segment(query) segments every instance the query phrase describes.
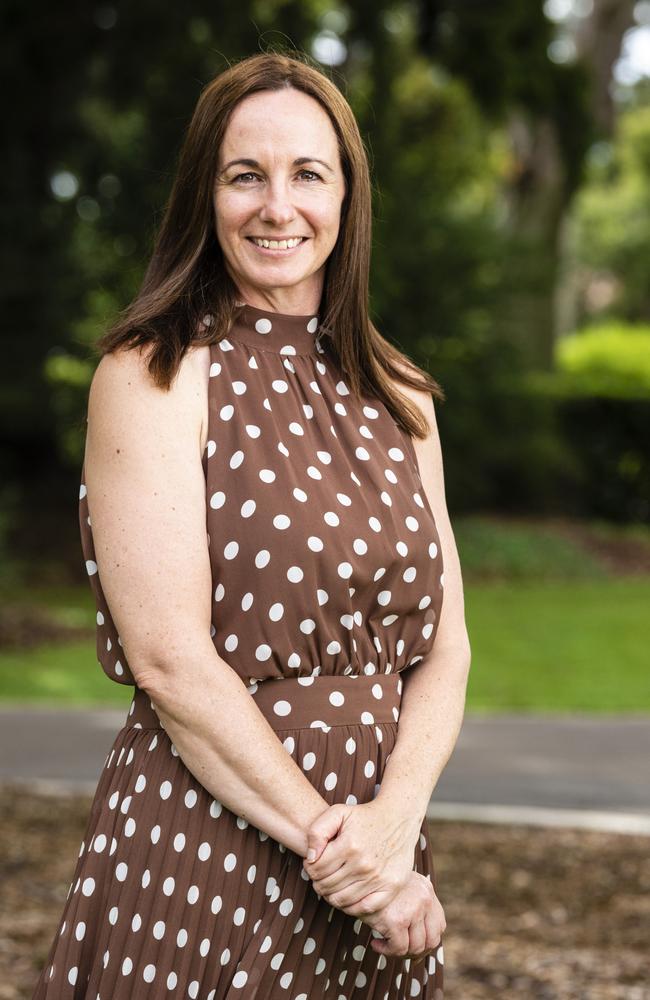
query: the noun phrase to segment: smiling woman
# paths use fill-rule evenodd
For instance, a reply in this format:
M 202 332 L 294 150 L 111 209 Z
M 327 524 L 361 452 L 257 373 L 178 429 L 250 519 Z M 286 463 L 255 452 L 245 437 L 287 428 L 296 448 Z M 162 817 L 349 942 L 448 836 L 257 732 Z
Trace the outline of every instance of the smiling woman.
M 329 115 L 313 97 L 293 88 L 252 94 L 234 110 L 220 149 L 214 200 L 217 235 L 228 271 L 245 301 L 286 313 L 315 313 L 319 307 L 327 262 L 338 239 L 346 184 L 338 150 L 337 136 Z M 322 173 L 304 167 L 321 165 Z M 254 168 L 242 175 L 241 166 Z M 293 155 L 304 150 L 315 155 Z M 255 160 L 246 154 L 255 151 Z
M 459 565 L 445 505 L 442 466 L 431 395 L 443 396 L 438 384 L 381 336 L 368 317 L 371 193 L 366 154 L 351 108 L 327 76 L 297 57 L 256 55 L 231 67 L 205 87 L 192 118 L 164 218 L 140 292 L 99 345 L 103 356 L 92 378 L 78 508 L 82 547 L 97 608 L 97 657 L 108 679 L 135 688 L 130 711 L 106 758 L 58 928 L 32 1000 L 123 1000 L 309 998 L 387 1000 L 442 1000 L 445 918 L 438 896 L 425 808 L 460 727 L 469 662 Z M 428 468 L 422 478 L 411 434 L 421 437 Z

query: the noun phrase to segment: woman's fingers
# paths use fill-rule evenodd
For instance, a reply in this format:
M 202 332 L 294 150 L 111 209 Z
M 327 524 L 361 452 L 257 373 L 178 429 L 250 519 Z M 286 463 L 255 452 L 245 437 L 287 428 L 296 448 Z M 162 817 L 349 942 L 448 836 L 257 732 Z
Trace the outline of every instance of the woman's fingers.
M 358 879 L 358 876 L 352 872 L 350 864 L 344 859 L 340 859 L 336 868 L 332 867 L 332 871 L 321 876 L 310 876 L 315 887 L 320 894 L 329 894 L 345 887 Z
M 346 866 L 346 862 L 342 860 L 334 870 L 328 875 L 318 878 L 312 878 L 312 883 L 316 891 L 321 895 L 328 895 L 335 891 L 338 886 L 341 887 L 350 883 L 350 877 L 342 877 Z
M 315 890 L 327 899 L 331 904 L 341 909 L 352 908 L 367 899 L 369 904 L 373 904 L 375 900 L 380 898 L 384 899 L 383 906 L 386 906 L 402 892 L 405 886 L 396 884 L 386 877 L 379 879 L 370 879 L 363 877 L 356 877 L 350 872 L 346 878 L 342 878 L 340 887 L 321 893 L 320 883 L 314 883 Z M 378 909 L 378 905 L 368 905 L 364 910 L 362 906 L 357 915 L 362 916 Z
M 338 909 L 343 909 L 350 914 L 358 904 L 369 896 L 382 890 L 374 890 L 364 882 L 359 881 L 348 884 L 344 889 L 324 894 L 327 901 Z M 381 895 L 388 897 L 387 893 L 382 892 Z
M 374 891 L 367 894 L 364 889 L 355 902 L 349 905 L 337 907 L 349 915 L 361 918 L 363 921 L 371 926 L 376 926 L 376 918 L 394 899 L 395 896 L 384 890 Z
M 306 859 L 304 863 L 305 870 L 319 894 L 328 896 L 335 892 L 339 892 L 358 881 L 365 882 L 368 892 L 380 888 L 380 884 L 401 885 L 412 868 L 413 850 L 409 837 L 404 836 L 404 821 L 397 822 L 377 805 L 377 799 L 369 802 L 350 806 L 335 804 L 313 821 L 307 832 L 308 844 L 313 838 L 330 837 L 335 830 L 337 835 L 329 841 L 318 861 L 311 863 Z M 347 866 L 342 869 L 343 861 Z
M 391 930 L 384 939 L 376 938 L 371 941 L 371 945 L 376 952 L 389 956 L 395 956 L 406 955 L 409 944 L 409 939 L 408 928 L 396 925 Z
M 337 850 L 336 841 L 345 819 L 349 814 L 352 807 L 341 803 L 335 803 L 318 816 L 310 825 L 307 831 L 307 842 L 308 852 L 312 847 L 316 852 L 316 859 L 310 863 L 306 858 L 303 863 L 307 873 L 312 880 L 324 877 L 337 869 L 343 860 L 340 850 Z
M 441 933 L 440 922 L 433 907 L 428 907 L 424 916 L 424 923 L 426 934 L 426 938 L 424 947 L 414 961 L 414 964 L 421 960 L 423 961 L 436 950 L 441 941 Z
M 439 923 L 436 919 L 435 914 L 429 909 L 425 915 L 425 924 L 427 932 L 427 937 L 426 946 L 428 950 L 432 951 L 436 949 L 441 940 L 441 932 Z
M 393 887 L 387 877 L 368 876 L 359 872 L 348 862 L 344 862 L 332 876 L 318 880 L 313 880 L 314 887 L 320 894 L 328 896 L 336 895 L 343 904 L 349 903 L 355 898 L 359 898 L 359 889 L 365 887 L 365 894 L 384 889 L 389 890 Z
M 421 918 L 413 921 L 407 929 L 396 929 L 383 939 L 372 939 L 373 949 L 385 955 L 411 958 L 414 964 L 427 958 L 435 949 L 440 940 L 440 936 L 430 932 L 427 926 L 426 919 Z
M 411 923 L 408 929 L 408 956 L 414 958 L 419 956 L 426 950 L 427 932 L 423 915 Z
M 338 894 L 343 902 L 353 900 L 355 891 L 359 897 L 357 887 L 365 885 L 365 894 L 383 888 L 384 880 L 380 886 L 375 876 L 369 876 L 358 870 L 357 866 L 347 860 L 343 860 L 338 868 L 329 875 L 319 878 L 311 878 L 315 888 L 321 895 L 331 896 L 333 894 Z
M 441 936 L 446 925 L 442 907 L 430 884 L 424 885 L 422 876 L 413 872 L 410 886 L 402 893 L 396 905 L 389 905 L 371 919 L 371 926 L 379 930 L 385 940 L 372 945 L 374 950 L 387 955 L 413 958 L 414 963 L 425 958 L 435 950 L 441 941 Z M 405 946 L 399 931 L 400 927 L 406 930 L 407 941 Z
M 325 847 L 323 848 L 316 861 L 310 862 L 303 860 L 303 866 L 310 879 L 314 882 L 329 878 L 337 872 L 345 861 L 344 853 L 340 849 L 335 839 L 329 841 Z

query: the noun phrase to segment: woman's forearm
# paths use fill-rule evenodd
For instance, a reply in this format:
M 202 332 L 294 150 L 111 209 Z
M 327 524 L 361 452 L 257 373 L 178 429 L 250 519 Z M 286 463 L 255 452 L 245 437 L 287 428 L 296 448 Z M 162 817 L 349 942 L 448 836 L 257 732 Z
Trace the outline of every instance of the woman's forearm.
M 462 725 L 471 655 L 469 647 L 462 643 L 451 648 L 436 644 L 430 657 L 409 668 L 401 675 L 403 680 L 397 740 L 386 764 L 377 798 L 391 808 L 394 806 L 413 819 L 413 835 L 416 839 L 425 816 L 432 792 L 454 748 Z
M 307 852 L 306 832 L 311 822 L 329 806 L 287 752 L 238 675 L 220 658 L 210 641 L 200 648 L 194 647 L 181 658 L 170 659 L 145 672 L 138 683 L 148 694 L 156 712 L 185 765 L 210 794 L 230 810 L 304 858 Z

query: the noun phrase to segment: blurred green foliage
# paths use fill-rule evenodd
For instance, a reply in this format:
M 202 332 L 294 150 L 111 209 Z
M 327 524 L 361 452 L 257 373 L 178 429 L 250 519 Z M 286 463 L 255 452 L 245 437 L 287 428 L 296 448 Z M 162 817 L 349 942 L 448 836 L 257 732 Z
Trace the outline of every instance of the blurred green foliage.
M 572 213 L 571 251 L 582 268 L 585 282 L 601 277 L 611 284 L 609 299 L 600 310 L 601 315 L 610 315 L 630 321 L 650 321 L 650 106 L 637 100 L 618 117 L 616 133 L 611 142 L 595 144 L 588 158 L 584 184 L 577 196 Z M 583 313 L 579 322 L 590 320 L 590 315 Z
M 475 515 L 458 519 L 455 525 L 455 537 L 463 572 L 464 579 L 471 581 L 506 581 L 510 584 L 516 581 L 568 581 L 574 579 L 606 579 L 608 575 L 606 566 L 576 538 L 567 537 L 567 532 L 552 526 L 542 526 L 512 519 L 507 522 Z M 645 543 L 650 546 L 650 536 Z
M 569 510 L 579 515 L 610 512 L 643 520 L 650 516 L 639 498 L 647 465 L 647 442 L 629 442 L 644 414 L 638 409 L 628 426 L 621 400 L 627 368 L 600 375 L 568 371 L 562 358 L 556 379 L 532 371 L 530 345 L 541 329 L 547 340 L 556 263 L 554 240 L 542 245 L 526 226 L 539 210 L 528 208 L 536 179 L 512 143 L 512 122 L 553 126 L 559 147 L 565 203 L 582 182 L 569 250 L 587 273 L 605 270 L 622 286 L 618 315 L 629 321 L 648 321 L 650 101 L 631 107 L 612 143 L 594 144 L 585 66 L 556 64 L 547 56 L 554 29 L 540 3 L 477 4 L 471 0 L 353 0 L 344 6 L 330 0 L 246 0 L 234 5 L 205 0 L 161 7 L 158 0 L 100 6 L 7 0 L 7 31 L 0 35 L 0 53 L 12 110 L 7 116 L 0 282 L 5 327 L 4 364 L 0 373 L 0 465 L 12 499 L 0 500 L 0 545 L 39 565 L 64 551 L 83 569 L 76 539 L 76 499 L 84 442 L 87 389 L 96 363 L 93 343 L 138 288 L 170 185 L 185 128 L 202 87 L 233 60 L 263 50 L 334 52 L 333 65 L 322 65 L 351 103 L 369 153 L 375 202 L 370 312 L 378 328 L 441 381 L 449 404 L 436 407 L 444 454 L 447 502 L 453 515 L 480 510 L 507 512 Z M 616 433 L 598 423 L 613 416 L 597 404 L 570 417 L 585 422 L 580 433 L 564 424 L 572 377 L 579 395 L 603 391 L 598 377 L 617 387 Z M 602 439 L 609 441 L 607 462 L 620 471 L 620 491 L 630 484 L 632 498 L 602 498 L 601 468 L 579 452 L 598 453 Z
M 564 394 L 607 396 L 623 399 L 628 398 L 650 399 L 650 324 L 629 323 L 613 319 L 594 326 L 586 327 L 559 341 L 557 345 L 557 356 L 559 375 L 558 381 Z

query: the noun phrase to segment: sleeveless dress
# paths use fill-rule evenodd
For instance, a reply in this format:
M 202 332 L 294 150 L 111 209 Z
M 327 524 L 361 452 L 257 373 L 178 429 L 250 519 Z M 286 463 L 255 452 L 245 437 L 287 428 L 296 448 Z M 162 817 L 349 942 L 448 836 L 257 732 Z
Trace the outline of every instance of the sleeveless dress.
M 213 578 L 211 638 L 218 653 L 238 674 L 287 751 L 328 804 L 369 802 L 376 794 L 397 735 L 403 674 L 432 650 L 442 606 L 443 564 L 435 521 L 420 479 L 414 445 L 375 396 L 354 401 L 339 366 L 333 342 L 317 316 L 286 315 L 241 303 L 227 337 L 210 345 L 208 442 L 203 457 L 207 507 L 206 536 Z M 443 947 L 414 966 L 409 958 L 380 956 L 369 945 L 375 933 L 360 919 L 336 909 L 316 893 L 298 855 L 221 805 L 186 768 L 144 691 L 136 686 L 101 587 L 101 568 L 93 544 L 83 466 L 79 499 L 80 540 L 97 609 L 96 643 L 98 662 L 111 681 L 134 686 L 133 701 L 103 765 L 61 919 L 32 1000 L 179 1000 L 184 997 L 205 1000 L 394 1000 L 443 997 Z M 436 883 L 426 820 L 414 851 L 414 869 Z

